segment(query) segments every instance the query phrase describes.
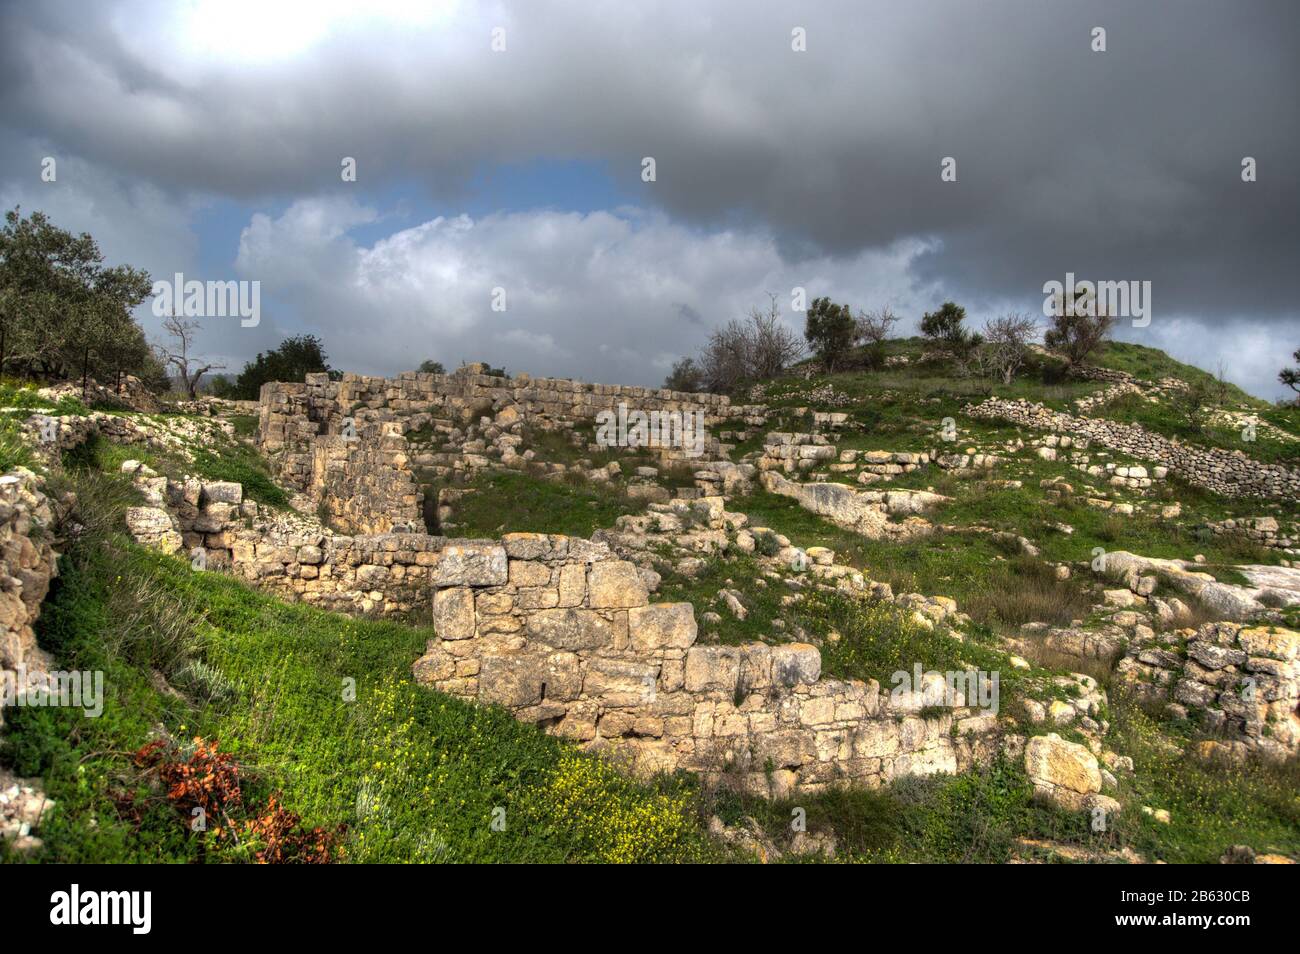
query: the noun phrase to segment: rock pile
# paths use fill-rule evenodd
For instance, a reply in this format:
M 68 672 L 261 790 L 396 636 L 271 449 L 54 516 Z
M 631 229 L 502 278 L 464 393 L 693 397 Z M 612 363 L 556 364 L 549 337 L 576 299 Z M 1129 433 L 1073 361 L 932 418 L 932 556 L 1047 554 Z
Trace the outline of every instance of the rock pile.
M 1201 746 L 1206 755 L 1241 759 L 1251 752 L 1279 761 L 1300 753 L 1300 660 L 1300 633 L 1280 627 L 1245 627 L 1234 622 L 1207 623 L 1198 630 L 1185 630 L 1135 639 L 1115 671 L 1136 691 L 1154 701 L 1168 701 L 1173 716 L 1192 719 L 1219 737 Z

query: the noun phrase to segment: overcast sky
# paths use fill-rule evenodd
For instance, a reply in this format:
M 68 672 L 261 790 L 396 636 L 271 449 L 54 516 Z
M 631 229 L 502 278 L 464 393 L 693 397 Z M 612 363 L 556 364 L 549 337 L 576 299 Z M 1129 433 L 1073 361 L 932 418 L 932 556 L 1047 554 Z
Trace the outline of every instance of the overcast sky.
M 112 262 L 131 262 L 158 277 L 261 281 L 262 324 L 207 318 L 201 346 L 233 367 L 290 334 L 318 334 L 336 367 L 376 374 L 412 368 L 422 360 L 489 360 L 515 371 L 657 385 L 676 356 L 695 352 L 712 328 L 778 295 L 792 328 L 803 330 L 789 299 L 796 285 L 867 309 L 891 303 L 912 331 L 923 312 L 952 297 L 978 322 L 1009 309 L 1041 315 L 1044 282 L 1066 279 L 1151 281 L 1152 320 L 1144 329 L 1122 321 L 1118 337 L 1163 348 L 1269 398 L 1286 394 L 1275 375 L 1300 343 L 1300 311 L 1292 294 L 1300 251 L 1296 89 L 1300 89 L 1300 6 L 1293 2 L 967 0 L 872 3 L 482 3 L 199 0 L 177 3 L 49 1 L 0 5 L 0 203 L 44 210 L 62 227 L 92 232 Z M 1258 181 L 1242 182 L 1242 158 L 1254 157 Z M 944 157 L 956 159 L 956 182 L 940 180 Z M 343 157 L 356 159 L 357 182 L 340 176 Z M 43 158 L 56 159 L 56 181 L 41 181 Z M 655 158 L 655 182 L 642 181 L 643 158 Z M 1104 27 L 1106 51 L 1094 52 L 1093 28 Z M 491 308 L 496 287 L 505 289 L 505 311 Z

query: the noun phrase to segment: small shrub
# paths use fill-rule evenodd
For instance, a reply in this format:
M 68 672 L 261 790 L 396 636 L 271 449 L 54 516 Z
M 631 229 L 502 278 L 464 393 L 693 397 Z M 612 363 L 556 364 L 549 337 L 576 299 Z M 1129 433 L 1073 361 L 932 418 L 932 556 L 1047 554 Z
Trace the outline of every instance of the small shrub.
M 765 531 L 753 534 L 755 543 L 755 552 L 762 556 L 769 557 L 774 557 L 781 549 L 780 544 L 775 533 L 771 531 Z

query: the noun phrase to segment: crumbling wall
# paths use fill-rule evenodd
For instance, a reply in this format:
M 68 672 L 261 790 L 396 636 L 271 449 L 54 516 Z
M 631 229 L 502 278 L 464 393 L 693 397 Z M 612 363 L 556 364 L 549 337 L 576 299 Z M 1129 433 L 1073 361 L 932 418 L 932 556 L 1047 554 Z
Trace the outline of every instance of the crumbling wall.
M 463 698 L 506 706 L 521 720 L 538 723 L 593 750 L 627 759 L 639 772 L 687 770 L 710 776 L 741 776 L 751 789 L 773 797 L 841 782 L 876 784 L 899 775 L 961 771 L 992 743 L 997 717 L 954 700 L 923 717 L 920 691 L 895 701 L 873 681 L 822 679 L 820 651 L 808 644 L 699 645 L 693 607 L 687 603 L 651 603 L 646 579 L 633 563 L 614 558 L 603 545 L 561 536 L 516 533 L 495 541 L 459 541 L 444 545 L 431 565 L 435 636 L 413 668 L 418 681 Z
M 1300 633 L 1280 627 L 1260 626 L 1249 627 L 1230 622 L 1207 623 L 1198 630 L 1158 635 L 1149 633 L 1134 640 L 1115 671 L 1132 689 L 1154 701 L 1168 701 L 1175 715 L 1191 719 L 1217 737 L 1202 746 L 1205 754 L 1239 760 L 1254 752 L 1281 762 L 1300 751 Z
M 1020 400 L 990 398 L 977 405 L 967 405 L 963 412 L 974 418 L 1006 420 L 1020 425 L 1082 437 L 1116 451 L 1164 466 L 1192 483 L 1212 491 L 1233 497 L 1300 498 L 1300 470 L 1277 464 L 1261 463 L 1237 451 L 1187 445 L 1148 431 L 1140 426 L 1096 418 L 1080 417 L 1054 411 L 1041 404 Z
M 598 414 L 626 403 L 631 410 L 701 413 L 706 426 L 724 421 L 762 422 L 762 407 L 733 406 L 726 396 L 624 386 L 591 384 L 561 379 L 506 378 L 483 374 L 483 365 L 470 365 L 452 374 L 405 373 L 393 379 L 349 374 L 334 382 L 327 374 L 308 374 L 303 383 L 267 383 L 260 392 L 258 442 L 282 482 L 304 492 L 327 509 L 332 522 L 347 532 L 378 532 L 420 523 L 423 499 L 411 470 L 404 432 L 423 428 L 463 438 L 459 451 L 441 470 L 471 469 L 488 464 L 483 440 L 464 440 L 464 430 L 488 418 L 492 432 L 509 446 L 502 449 L 505 464 L 522 459 L 513 454 L 522 425 L 568 429 L 590 425 Z M 665 451 L 667 462 L 689 459 L 679 451 Z M 705 439 L 706 450 L 719 457 L 717 439 Z M 735 476 L 718 474 L 719 482 Z
M 150 538 L 147 523 L 136 537 L 154 545 L 229 543 L 229 550 L 208 550 L 208 567 L 228 565 L 231 572 L 278 595 L 338 611 L 383 614 L 421 613 L 431 607 L 435 635 L 412 670 L 420 682 L 469 700 L 506 706 L 519 718 L 621 759 L 642 771 L 685 769 L 709 775 L 740 776 L 752 790 L 775 796 L 845 781 L 873 784 L 904 774 L 960 771 L 987 751 L 997 730 L 996 715 L 967 707 L 965 699 L 937 700 L 931 688 L 892 700 L 875 682 L 821 679 L 821 653 L 809 644 L 698 645 L 694 609 L 690 603 L 651 603 L 657 576 L 617 556 L 606 543 L 554 535 L 510 533 L 499 541 L 461 540 L 411 533 L 348 536 L 274 529 L 226 487 L 137 475 L 152 499 L 168 506 L 148 508 L 163 530 Z
M 29 471 L 19 468 L 0 477 L 0 677 L 17 686 L 16 675 L 20 667 L 28 674 L 48 672 L 49 658 L 37 645 L 33 628 L 51 581 L 57 574 L 57 558 L 49 534 L 53 521 L 51 503 L 38 487 L 38 479 Z M 4 693 L 0 691 L 0 727 L 3 723 Z

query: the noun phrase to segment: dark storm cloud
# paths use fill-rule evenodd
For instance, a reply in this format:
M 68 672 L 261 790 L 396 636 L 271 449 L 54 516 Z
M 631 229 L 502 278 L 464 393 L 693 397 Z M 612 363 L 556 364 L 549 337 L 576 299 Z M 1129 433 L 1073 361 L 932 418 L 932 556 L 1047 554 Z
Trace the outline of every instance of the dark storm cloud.
M 217 4 L 188 19 L 183 8 L 140 3 L 9 5 L 0 16 L 0 131 L 48 144 L 168 193 L 274 198 L 307 196 L 337 186 L 339 157 L 356 155 L 367 184 L 421 177 L 438 196 L 451 197 L 485 163 L 543 158 L 605 161 L 618 182 L 674 219 L 706 228 L 749 227 L 772 234 L 785 260 L 853 254 L 911 236 L 932 242 L 912 266 L 917 284 L 936 284 L 974 306 L 1037 308 L 1043 282 L 1066 277 L 1150 280 L 1153 286 L 1154 326 L 1125 336 L 1156 343 L 1161 321 L 1177 315 L 1187 356 L 1209 365 L 1232 344 L 1215 337 L 1215 327 L 1270 328 L 1281 361 L 1300 341 L 1291 277 L 1300 249 L 1295 168 L 1300 156 L 1294 90 L 1300 86 L 1300 13 L 1291 2 L 949 2 L 816 4 L 518 4 L 505 9 L 421 3 L 374 20 L 328 6 L 287 18 L 277 4 Z M 1259 182 L 1240 181 L 1242 156 L 1258 159 Z M 642 156 L 656 157 L 657 182 L 639 181 Z M 939 181 L 944 156 L 957 159 L 957 183 Z M 1107 52 L 1091 52 L 1090 29 L 1106 28 Z M 505 27 L 507 52 L 489 50 L 492 27 Z M 793 27 L 807 29 L 807 53 L 790 50 Z

